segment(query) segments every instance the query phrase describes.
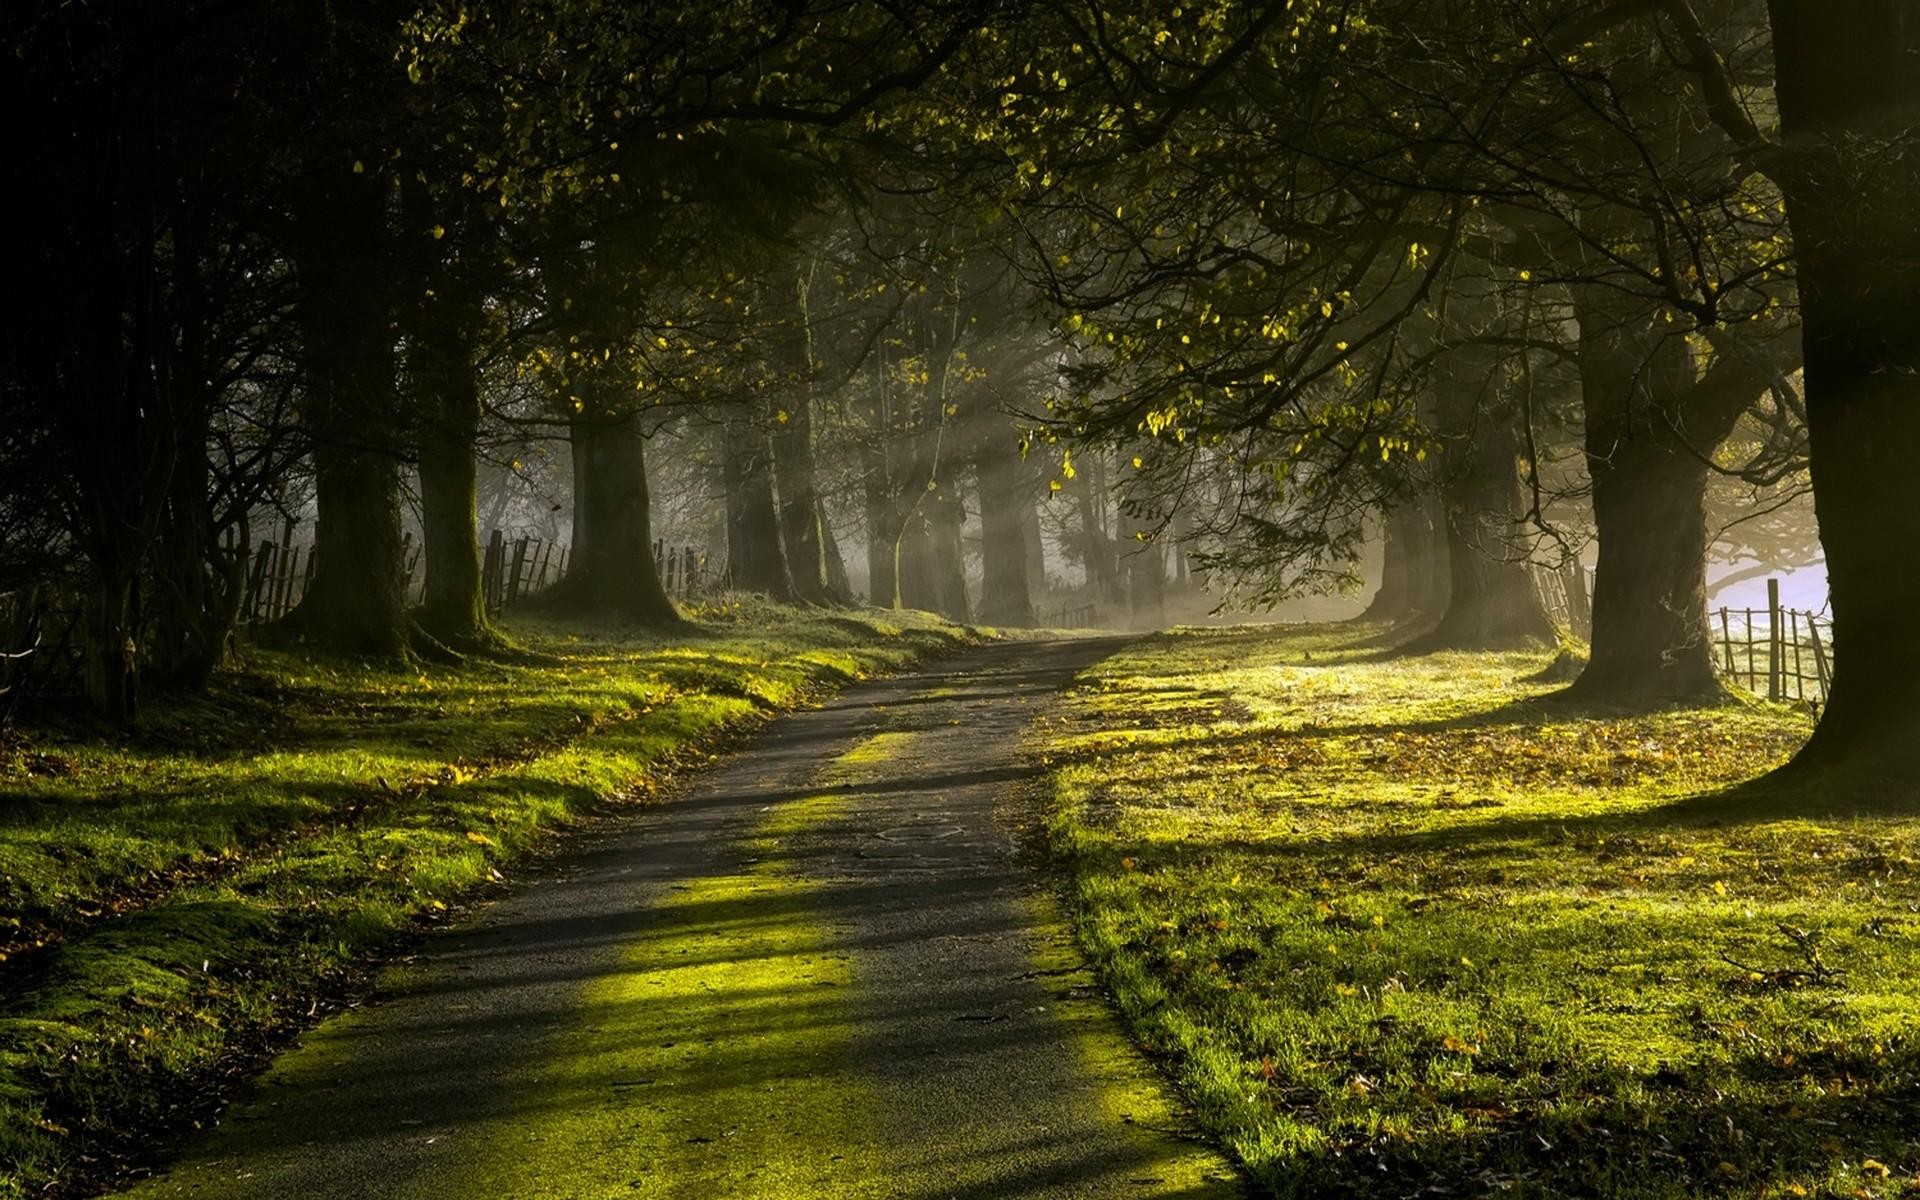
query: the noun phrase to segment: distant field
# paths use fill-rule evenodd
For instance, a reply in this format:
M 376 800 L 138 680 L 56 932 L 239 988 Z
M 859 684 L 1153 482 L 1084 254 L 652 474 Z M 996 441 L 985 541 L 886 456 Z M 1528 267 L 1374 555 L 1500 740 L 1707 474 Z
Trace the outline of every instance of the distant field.
M 1755 701 L 1636 717 L 1546 700 L 1554 686 L 1525 682 L 1544 654 L 1393 656 L 1353 626 L 1187 631 L 1145 640 L 1098 667 L 1036 744 L 1052 770 L 1051 840 L 1071 872 L 1082 934 L 1143 1043 L 1167 1059 L 1206 1122 L 1278 1194 L 1293 1196 L 1893 1196 L 1920 1189 L 1920 813 L 1838 811 L 1815 795 L 1730 790 L 1788 757 L 1810 729 L 1805 712 Z

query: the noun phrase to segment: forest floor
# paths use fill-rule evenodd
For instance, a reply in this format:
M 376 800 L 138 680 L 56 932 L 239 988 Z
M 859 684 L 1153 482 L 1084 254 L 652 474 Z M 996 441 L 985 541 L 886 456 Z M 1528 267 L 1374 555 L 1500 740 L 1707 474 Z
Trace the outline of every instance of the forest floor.
M 95 726 L 48 719 L 0 747 L 0 1195 L 83 1189 L 214 1114 L 221 1091 L 330 1010 L 357 1000 L 370 962 L 412 931 L 451 919 L 451 907 L 499 883 L 557 830 L 653 797 L 677 768 L 710 761 L 726 735 L 873 672 L 895 671 L 978 640 L 976 633 L 915 614 L 821 614 L 734 603 L 694 611 L 695 633 L 664 640 L 523 624 L 513 631 L 540 662 L 397 671 L 254 650 L 203 699 L 156 706 L 133 734 L 104 738 Z
M 1097 666 L 1035 736 L 1051 772 L 1050 840 L 1071 869 L 1079 935 L 1141 1041 L 1164 1058 L 1208 1127 L 1276 1194 L 1294 1196 L 1882 1197 L 1920 1193 L 1920 812 L 1844 809 L 1817 794 L 1743 784 L 1790 756 L 1810 728 L 1804 713 L 1755 701 L 1637 715 L 1572 705 L 1530 677 L 1546 654 L 1395 656 L 1382 632 L 1349 625 L 1192 630 L 1140 640 Z
M 861 685 L 759 730 L 751 748 L 594 832 L 548 864 L 542 876 L 425 943 L 416 962 L 386 974 L 375 1003 L 326 1023 L 305 1038 L 178 1165 L 129 1193 L 141 1197 L 801 1197 L 1001 1200 L 1008 1197 L 1240 1197 L 1244 1183 L 1222 1157 L 1183 1134 L 1182 1115 L 1122 1033 L 1023 845 L 1031 845 L 1040 771 L 1019 750 L 1036 712 L 1115 643 L 1085 639 L 987 645 L 912 675 Z

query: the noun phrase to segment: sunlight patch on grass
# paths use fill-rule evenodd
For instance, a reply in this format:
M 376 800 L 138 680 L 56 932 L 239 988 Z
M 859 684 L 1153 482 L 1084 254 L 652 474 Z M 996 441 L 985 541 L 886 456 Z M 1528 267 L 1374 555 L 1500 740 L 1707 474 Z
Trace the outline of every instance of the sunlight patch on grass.
M 1144 1040 L 1169 1058 L 1209 1124 L 1281 1195 L 1388 1194 L 1432 1184 L 1465 1194 L 1642 1196 L 1896 1194 L 1920 1173 L 1911 1115 L 1920 1092 L 1920 813 L 1842 813 L 1816 795 L 1762 798 L 1724 790 L 1789 757 L 1809 728 L 1803 713 L 1755 702 L 1642 714 L 1574 708 L 1526 680 L 1545 660 L 1541 653 L 1384 657 L 1350 626 L 1184 632 L 1139 643 L 1094 670 L 1038 745 L 1053 778 L 1052 842 L 1073 868 L 1081 935 Z

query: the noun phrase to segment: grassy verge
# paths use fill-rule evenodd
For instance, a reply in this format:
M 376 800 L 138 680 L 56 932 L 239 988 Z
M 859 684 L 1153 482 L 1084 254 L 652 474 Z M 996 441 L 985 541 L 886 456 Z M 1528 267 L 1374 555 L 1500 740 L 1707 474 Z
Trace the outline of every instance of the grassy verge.
M 1803 714 L 1759 703 L 1633 715 L 1570 707 L 1524 679 L 1545 655 L 1382 657 L 1349 627 L 1184 632 L 1141 642 L 1097 668 L 1041 739 L 1053 775 L 1052 841 L 1072 868 L 1081 935 L 1143 1042 L 1169 1059 L 1204 1119 L 1277 1195 L 1752 1196 L 1890 1196 L 1920 1193 L 1920 812 L 1837 812 L 1819 796 L 1733 788 L 1790 755 L 1809 727 Z
M 137 733 L 110 743 L 82 730 L 35 729 L 0 761 L 0 995 L 0 1196 L 77 1186 L 164 1131 L 202 1116 L 209 1084 L 250 1064 L 338 997 L 370 956 L 492 879 L 556 828 L 610 800 L 644 800 L 671 766 L 704 757 L 719 732 L 870 672 L 898 668 L 970 637 L 966 630 L 906 614 L 828 615 L 732 604 L 694 614 L 703 632 L 674 642 L 526 627 L 515 632 L 551 664 L 401 672 L 261 653 L 204 699 L 156 713 Z

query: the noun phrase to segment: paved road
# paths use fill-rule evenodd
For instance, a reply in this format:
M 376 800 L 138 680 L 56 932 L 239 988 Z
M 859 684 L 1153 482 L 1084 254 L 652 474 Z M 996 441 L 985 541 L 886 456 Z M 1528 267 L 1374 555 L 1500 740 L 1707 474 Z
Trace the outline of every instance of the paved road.
M 1035 782 L 1020 766 L 1017 740 L 1037 709 L 1112 643 L 1085 641 L 987 646 L 924 674 L 854 687 L 828 706 L 774 721 L 751 747 L 674 798 L 600 835 L 552 871 L 437 939 L 375 1004 L 318 1029 L 174 1169 L 129 1193 L 142 1197 L 831 1197 L 945 1200 L 1027 1197 L 1241 1197 L 1243 1189 L 1223 1159 L 1182 1134 L 1173 1107 L 1107 1013 L 1044 892 L 1018 858 L 1006 818 Z

